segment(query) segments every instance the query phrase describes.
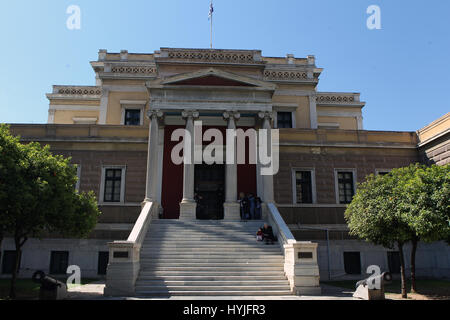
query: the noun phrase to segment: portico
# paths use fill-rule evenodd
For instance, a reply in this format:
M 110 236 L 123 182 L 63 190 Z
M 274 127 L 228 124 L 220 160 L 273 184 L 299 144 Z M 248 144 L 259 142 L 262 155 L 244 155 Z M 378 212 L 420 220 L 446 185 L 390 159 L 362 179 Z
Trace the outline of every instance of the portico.
M 167 181 L 167 171 L 159 166 L 173 166 L 173 154 L 174 146 L 169 143 L 174 141 L 173 132 L 178 129 L 185 129 L 182 142 L 183 152 L 182 173 L 182 195 L 180 200 L 174 192 L 170 200 L 179 202 L 179 220 L 197 220 L 197 204 L 195 200 L 195 166 L 203 163 L 196 158 L 203 147 L 202 137 L 198 137 L 195 125 L 201 122 L 203 127 L 220 131 L 223 135 L 223 142 L 211 141 L 222 146 L 224 156 L 222 162 L 225 166 L 224 185 L 224 201 L 223 206 L 224 220 L 241 220 L 238 200 L 238 192 L 249 192 L 257 194 L 264 200 L 273 200 L 273 180 L 259 176 L 256 165 L 240 172 L 254 171 L 249 175 L 254 179 L 255 190 L 238 190 L 237 137 L 228 133 L 226 129 L 235 130 L 239 128 L 271 129 L 272 98 L 275 88 L 274 84 L 212 68 L 154 80 L 146 82 L 150 98 L 148 116 L 150 120 L 149 139 L 149 149 L 146 199 L 155 199 L 155 195 L 161 194 L 161 184 L 155 183 L 162 174 L 162 180 Z M 156 152 L 161 128 L 169 127 L 173 130 L 165 130 L 164 159 L 160 162 Z M 162 189 L 162 210 L 165 212 L 164 203 L 167 196 Z M 174 185 L 177 181 L 169 180 L 166 183 Z M 163 215 L 174 218 L 174 213 Z

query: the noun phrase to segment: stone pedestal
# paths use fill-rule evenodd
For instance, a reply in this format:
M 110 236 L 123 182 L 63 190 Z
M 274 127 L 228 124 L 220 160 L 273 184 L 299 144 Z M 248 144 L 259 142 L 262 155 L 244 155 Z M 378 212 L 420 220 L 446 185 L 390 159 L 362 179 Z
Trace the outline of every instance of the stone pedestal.
M 139 273 L 140 267 L 139 256 L 140 258 L 140 245 L 126 241 L 117 241 L 108 244 L 110 251 L 109 261 L 107 269 L 106 285 L 104 289 L 104 296 L 133 296 L 135 293 L 135 284 Z
M 321 294 L 319 270 L 317 260 L 317 243 L 307 242 L 297 242 L 293 243 L 284 244 L 285 254 L 285 265 L 284 267 L 285 273 L 290 283 L 292 292 L 297 295 L 319 295 Z
M 240 204 L 236 202 L 227 202 L 229 203 L 224 203 L 224 220 L 233 221 L 239 221 L 241 220 L 240 211 Z
M 182 220 L 196 220 L 196 212 L 197 204 L 196 202 L 184 201 L 180 203 L 180 215 L 179 219 Z

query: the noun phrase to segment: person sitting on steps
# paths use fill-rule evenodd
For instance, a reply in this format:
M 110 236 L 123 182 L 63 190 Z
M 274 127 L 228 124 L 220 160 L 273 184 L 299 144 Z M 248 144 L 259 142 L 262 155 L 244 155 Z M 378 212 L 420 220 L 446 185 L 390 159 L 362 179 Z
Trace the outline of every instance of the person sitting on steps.
M 263 227 L 261 228 L 263 235 L 263 240 L 264 240 L 266 244 L 274 244 L 275 238 L 275 237 L 273 233 L 272 227 L 266 223 L 265 223 Z

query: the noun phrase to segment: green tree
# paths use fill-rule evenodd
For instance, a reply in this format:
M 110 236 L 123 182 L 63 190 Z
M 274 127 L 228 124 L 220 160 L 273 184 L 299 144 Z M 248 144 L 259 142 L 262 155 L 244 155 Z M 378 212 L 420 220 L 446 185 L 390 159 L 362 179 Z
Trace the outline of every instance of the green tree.
M 60 155 L 52 155 L 49 146 L 42 146 L 38 143 L 34 142 L 27 144 L 20 143 L 20 139 L 11 135 L 8 126 L 0 124 L 0 219 L 2 232 L 14 238 L 16 253 L 16 262 L 11 281 L 10 297 L 15 298 L 15 285 L 23 246 L 29 238 L 39 238 L 52 233 L 57 233 L 67 237 L 85 237 L 93 230 L 100 214 L 94 192 L 84 193 L 77 193 L 74 187 L 77 181 L 76 167 L 70 164 L 70 158 L 65 158 Z
M 405 262 L 403 251 L 403 246 L 410 238 L 410 230 L 408 225 L 404 220 L 398 209 L 401 200 L 396 192 L 396 187 L 398 183 L 399 177 L 390 174 L 382 176 L 372 174 L 366 178 L 366 181 L 358 185 L 357 192 L 345 212 L 345 216 L 350 230 L 350 234 L 370 242 L 392 249 L 397 245 L 400 254 L 401 274 L 401 289 L 403 298 L 407 297 L 406 287 Z
M 395 169 L 385 176 L 368 176 L 366 182 L 359 185 L 357 193 L 346 211 L 345 215 L 350 229 L 350 233 L 373 243 L 392 249 L 394 244 L 397 244 L 400 254 L 402 285 L 402 297 L 406 298 L 405 263 L 403 251 L 404 244 L 411 241 L 412 245 L 411 254 L 411 274 L 412 292 L 416 291 L 415 271 L 416 249 L 419 241 L 431 242 L 450 239 L 449 214 L 449 185 L 450 179 L 449 166 L 434 166 L 428 167 L 418 164 L 414 164 L 407 167 Z
M 429 243 L 442 240 L 445 241 L 450 238 L 450 165 L 442 166 L 433 165 L 430 167 L 415 165 L 410 167 L 409 179 L 399 186 L 402 190 L 404 199 L 402 211 L 407 222 L 411 230 L 411 240 L 412 244 L 411 255 L 411 292 L 417 292 L 416 283 L 416 254 L 418 242 L 421 241 Z

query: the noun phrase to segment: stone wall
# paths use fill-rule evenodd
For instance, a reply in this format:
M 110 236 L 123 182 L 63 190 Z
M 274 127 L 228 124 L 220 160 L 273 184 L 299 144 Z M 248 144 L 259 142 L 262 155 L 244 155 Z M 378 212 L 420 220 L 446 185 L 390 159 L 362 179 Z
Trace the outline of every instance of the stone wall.
M 335 181 L 335 169 L 356 169 L 356 182 L 363 182 L 367 175 L 376 173 L 376 169 L 389 169 L 406 166 L 419 161 L 419 157 L 416 148 L 403 149 L 383 148 L 367 148 L 357 147 L 349 148 L 327 147 L 280 147 L 280 171 L 274 178 L 274 183 L 275 199 L 278 204 L 294 204 L 292 173 L 293 169 L 302 168 L 314 169 L 316 182 L 317 204 L 336 204 Z

